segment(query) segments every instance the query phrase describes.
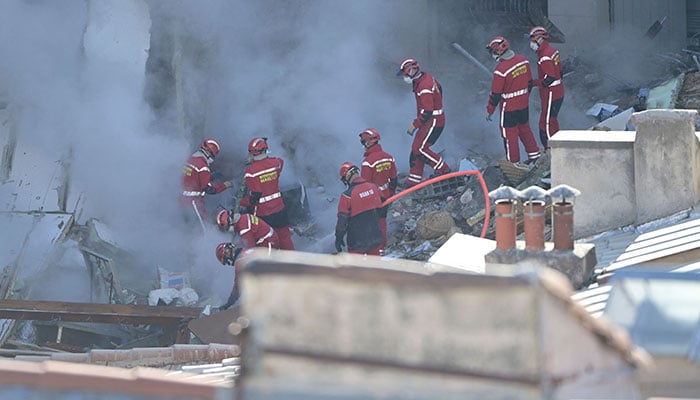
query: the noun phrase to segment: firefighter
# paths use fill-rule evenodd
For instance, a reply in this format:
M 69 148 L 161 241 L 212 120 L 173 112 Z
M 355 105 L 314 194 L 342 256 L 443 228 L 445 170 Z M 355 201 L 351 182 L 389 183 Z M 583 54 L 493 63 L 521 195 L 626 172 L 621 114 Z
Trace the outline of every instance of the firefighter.
M 279 248 L 286 250 L 295 250 L 291 235 L 288 216 L 279 186 L 279 180 L 283 167 L 284 162 L 281 158 L 273 157 L 268 157 L 267 137 L 255 137 L 249 142 L 248 149 L 250 157 L 250 163 L 245 170 L 245 182 L 248 192 L 246 196 L 242 199 L 240 205 L 249 213 L 259 217 L 275 229 L 279 238 Z
M 210 138 L 204 140 L 201 144 L 200 148 L 188 158 L 183 168 L 183 176 L 182 180 L 183 190 L 180 197 L 180 202 L 183 207 L 192 211 L 193 214 L 187 213 L 186 218 L 191 219 L 192 214 L 204 230 L 206 229 L 205 221 L 209 222 L 208 215 L 204 203 L 204 196 L 208 194 L 217 194 L 233 186 L 232 181 L 227 181 L 220 183 L 212 183 L 212 177 L 210 165 L 218 154 L 220 150 L 219 143 L 215 140 Z
M 228 210 L 220 210 L 216 217 L 217 225 L 224 231 L 231 231 L 240 236 L 244 249 L 256 247 L 264 247 L 272 249 L 279 249 L 279 239 L 277 234 L 273 228 L 263 220 L 255 215 L 234 213 Z
M 350 162 L 345 162 L 340 169 L 340 179 L 347 187 L 339 199 L 337 222 L 335 232 L 335 246 L 337 252 L 342 252 L 346 234 L 348 253 L 380 255 L 382 244 L 386 241 L 379 222 L 382 205 L 379 188 L 375 184 L 365 181 L 360 175 L 360 170 Z
M 558 50 L 548 43 L 549 35 L 546 29 L 540 26 L 531 29 L 529 36 L 531 49 L 536 52 L 538 58 L 537 65 L 537 79 L 533 80 L 532 87 L 538 87 L 541 105 L 541 111 L 539 121 L 539 131 L 540 139 L 545 151 L 549 150 L 549 139 L 559 131 L 558 115 L 564 99 L 564 87 L 562 79 L 562 66 Z
M 507 40 L 501 36 L 495 36 L 486 47 L 492 56 L 498 63 L 494 72 L 489 99 L 487 106 L 486 120 L 492 121 L 492 115 L 495 111 L 496 106 L 500 105 L 499 127 L 501 136 L 503 139 L 507 160 L 521 168 L 528 168 L 534 165 L 540 155 L 539 149 L 529 124 L 529 98 L 530 82 L 532 78 L 529 62 L 523 55 L 517 54 L 510 48 Z M 525 163 L 520 162 L 519 139 L 523 143 L 529 159 Z
M 380 143 L 380 134 L 375 128 L 368 128 L 359 134 L 360 140 L 365 149 L 363 162 L 361 168 L 361 177 L 368 182 L 373 183 L 380 189 L 380 196 L 382 203 L 394 195 L 397 185 L 397 171 L 394 157 L 384 151 Z M 388 205 L 380 209 L 380 225 L 382 229 L 383 237 L 386 238 L 387 231 L 386 216 L 387 218 Z M 386 243 L 382 243 L 383 248 Z
M 240 297 L 240 289 L 238 283 L 238 267 L 236 262 L 242 252 L 241 248 L 230 242 L 223 242 L 216 246 L 216 256 L 220 263 L 225 266 L 233 266 L 235 271 L 234 274 L 234 280 L 232 290 L 225 304 L 221 305 L 218 309 L 226 310 L 236 303 Z
M 405 183 L 406 187 L 411 187 L 421 182 L 425 163 L 435 170 L 435 174 L 440 175 L 449 172 L 450 168 L 440 155 L 431 150 L 431 146 L 436 143 L 445 126 L 445 116 L 442 103 L 442 89 L 440 83 L 430 74 L 421 70 L 417 61 L 409 58 L 402 61 L 396 75 L 402 76 L 405 82 L 412 85 L 416 101 L 417 115 L 408 127 L 407 132 L 413 139 L 409 161 L 410 171 Z

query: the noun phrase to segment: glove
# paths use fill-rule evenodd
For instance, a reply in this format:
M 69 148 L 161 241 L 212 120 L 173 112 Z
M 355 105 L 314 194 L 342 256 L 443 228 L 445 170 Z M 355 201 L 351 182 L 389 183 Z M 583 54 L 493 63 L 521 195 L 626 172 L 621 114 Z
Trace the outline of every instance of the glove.
M 341 236 L 341 238 L 336 238 L 335 245 L 336 251 L 339 253 L 343 251 L 343 246 L 345 246 L 344 240 Z
M 486 117 L 485 117 L 487 121 L 493 121 L 492 116 L 492 114 L 489 114 L 487 111 Z
M 226 186 L 226 188 L 229 188 L 233 187 L 233 182 L 229 180 L 230 181 L 226 181 L 222 183 Z
M 419 128 L 417 128 L 411 123 L 408 127 L 406 132 L 409 136 L 413 136 L 417 130 Z

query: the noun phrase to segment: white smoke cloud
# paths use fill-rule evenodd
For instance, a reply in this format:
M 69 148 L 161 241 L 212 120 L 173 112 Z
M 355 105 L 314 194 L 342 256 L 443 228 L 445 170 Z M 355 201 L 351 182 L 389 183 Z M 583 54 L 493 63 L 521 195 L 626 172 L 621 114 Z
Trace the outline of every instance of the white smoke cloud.
M 225 177 L 240 181 L 248 141 L 255 136 L 268 136 L 273 154 L 286 160 L 282 182 L 300 181 L 312 188 L 321 184 L 327 189 L 323 196 L 338 195 L 343 189 L 336 173 L 343 161 L 361 162 L 363 150 L 358 141 L 358 133 L 371 126 L 381 131 L 383 147 L 396 157 L 400 171 L 407 171 L 411 138 L 403 132 L 416 113 L 412 90 L 393 74 L 401 58 L 414 57 L 443 84 L 447 127 L 434 149 L 443 150 L 452 166 L 470 150 L 502 157 L 503 150 L 496 123 L 485 123 L 484 116 L 490 78 L 450 47 L 451 42 L 459 42 L 490 68 L 494 67 L 482 48 L 497 27 L 467 23 L 468 7 L 439 5 L 435 2 L 301 0 L 292 2 L 270 0 L 248 1 L 209 0 L 205 2 L 181 0 L 157 1 L 37 1 L 5 0 L 0 15 L 0 57 L 6 61 L 0 72 L 0 88 L 19 110 L 17 129 L 24 139 L 31 137 L 48 161 L 59 159 L 72 149 L 73 201 L 82 193 L 85 197 L 83 218 L 98 217 L 115 230 L 123 245 L 138 256 L 148 274 L 159 264 L 174 270 L 191 268 L 202 275 L 226 274 L 213 257 L 215 245 L 229 237 L 214 230 L 195 240 L 190 229 L 183 224 L 177 202 L 181 165 L 205 136 L 219 139 L 223 150 L 213 166 Z M 332 231 L 336 203 L 320 206 L 315 210 L 325 232 Z M 223 192 L 207 205 L 228 205 L 231 192 Z M 141 61 L 164 56 L 146 72 Z M 218 294 L 228 295 L 228 282 L 220 279 Z M 150 33 L 150 41 L 139 42 L 142 33 Z

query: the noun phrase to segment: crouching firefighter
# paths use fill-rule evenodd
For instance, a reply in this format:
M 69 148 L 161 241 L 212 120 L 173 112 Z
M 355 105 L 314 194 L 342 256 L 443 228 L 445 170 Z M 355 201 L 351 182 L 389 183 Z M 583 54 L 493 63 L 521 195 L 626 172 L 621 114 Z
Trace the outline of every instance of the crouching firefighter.
M 222 305 L 218 308 L 225 310 L 236 304 L 240 297 L 240 289 L 238 283 L 238 267 L 236 262 L 243 249 L 230 242 L 223 242 L 216 246 L 216 256 L 220 263 L 225 266 L 233 266 L 235 270 L 234 280 L 232 290 L 225 304 Z
M 217 224 L 222 231 L 229 231 L 239 235 L 244 249 L 249 249 L 255 247 L 262 247 L 270 249 L 278 249 L 280 248 L 278 235 L 270 225 L 260 218 L 254 215 L 248 214 L 240 214 L 227 210 L 221 210 L 217 215 Z

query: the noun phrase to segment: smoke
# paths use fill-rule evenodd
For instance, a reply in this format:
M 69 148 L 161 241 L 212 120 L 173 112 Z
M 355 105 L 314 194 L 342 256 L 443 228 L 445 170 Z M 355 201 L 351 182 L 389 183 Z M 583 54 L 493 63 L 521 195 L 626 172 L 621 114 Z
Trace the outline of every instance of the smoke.
M 321 235 L 332 232 L 336 202 L 325 201 L 343 191 L 337 172 L 343 161 L 362 162 L 362 151 L 357 134 L 369 126 L 380 130 L 384 149 L 395 156 L 400 171 L 407 171 L 411 138 L 404 131 L 415 115 L 415 104 L 411 89 L 393 74 L 400 60 L 411 56 L 442 83 L 447 126 L 434 150 L 441 151 L 452 166 L 472 151 L 500 158 L 503 150 L 496 123 L 483 121 L 491 78 L 452 48 L 451 42 L 458 42 L 491 69 L 495 65 L 482 48 L 498 27 L 467 22 L 474 19 L 460 2 L 414 2 L 363 0 L 348 2 L 318 0 L 278 1 L 179 0 L 161 1 L 37 1 L 5 0 L 0 15 L 0 57 L 6 61 L 0 73 L 0 89 L 17 108 L 16 126 L 21 140 L 33 142 L 36 152 L 51 163 L 71 153 L 71 205 L 82 199 L 82 218 L 99 218 L 115 230 L 119 243 L 135 254 L 146 277 L 159 266 L 172 270 L 189 270 L 201 277 L 213 277 L 219 297 L 229 294 L 231 271 L 220 269 L 213 255 L 217 243 L 231 238 L 214 230 L 198 236 L 184 223 L 177 203 L 181 165 L 205 137 L 215 137 L 223 148 L 213 167 L 226 179 L 241 180 L 248 141 L 255 136 L 268 136 L 273 155 L 285 158 L 282 183 L 301 182 L 322 199 L 312 211 L 321 225 Z M 217 205 L 229 206 L 232 194 L 229 190 L 208 201 L 211 215 Z M 516 39 L 511 41 L 524 52 L 526 47 Z

